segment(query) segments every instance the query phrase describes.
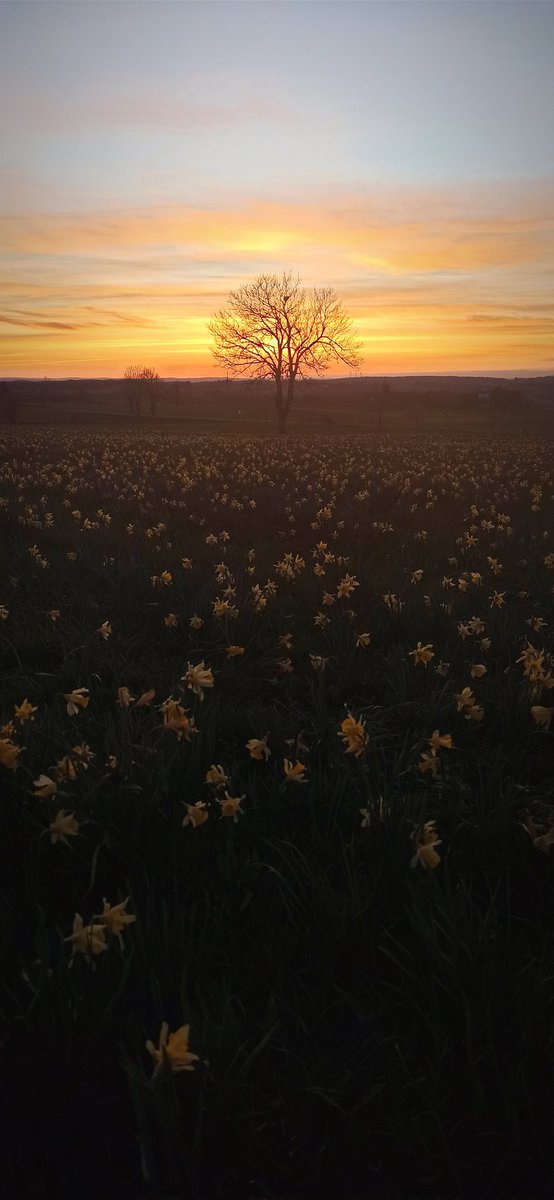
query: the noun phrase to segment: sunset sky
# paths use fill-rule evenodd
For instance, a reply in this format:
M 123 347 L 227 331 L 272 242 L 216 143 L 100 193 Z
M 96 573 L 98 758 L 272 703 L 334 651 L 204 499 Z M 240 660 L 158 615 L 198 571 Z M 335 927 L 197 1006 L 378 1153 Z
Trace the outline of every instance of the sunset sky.
M 328 285 L 339 291 L 363 344 L 363 373 L 554 371 L 554 3 L 494 0 L 360 0 L 273 0 L 77 2 L 0 3 L 1 162 L 0 175 L 0 374 L 7 376 L 119 376 L 130 362 L 152 365 L 164 376 L 216 375 L 205 323 L 230 291 L 258 274 L 293 269 L 307 286 Z

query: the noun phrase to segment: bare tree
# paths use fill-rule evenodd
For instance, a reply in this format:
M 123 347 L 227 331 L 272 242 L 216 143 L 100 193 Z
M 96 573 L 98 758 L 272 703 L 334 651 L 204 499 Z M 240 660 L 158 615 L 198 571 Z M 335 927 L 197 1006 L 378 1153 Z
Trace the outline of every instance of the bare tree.
M 321 374 L 333 362 L 340 362 L 351 369 L 358 367 L 360 345 L 352 336 L 352 324 L 335 292 L 328 288 L 305 290 L 290 271 L 280 275 L 260 275 L 252 282 L 230 293 L 227 307 L 217 312 L 207 326 L 214 340 L 212 351 L 215 360 L 233 376 L 248 375 L 259 378 L 273 378 L 276 386 L 275 400 L 279 432 L 284 434 L 292 404 L 296 379 L 310 373 Z
M 124 378 L 128 396 L 129 413 L 139 418 L 141 410 L 141 400 L 143 396 L 149 400 L 150 414 L 155 416 L 157 397 L 156 384 L 159 379 L 159 374 L 155 369 L 143 366 L 130 366 L 125 369 Z

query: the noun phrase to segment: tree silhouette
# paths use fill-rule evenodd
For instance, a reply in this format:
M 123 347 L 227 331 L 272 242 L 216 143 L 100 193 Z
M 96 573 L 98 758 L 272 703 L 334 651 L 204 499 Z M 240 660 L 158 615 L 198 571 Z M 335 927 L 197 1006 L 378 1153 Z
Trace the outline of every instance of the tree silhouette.
M 233 376 L 248 375 L 259 378 L 273 378 L 276 387 L 275 400 L 279 432 L 284 434 L 293 400 L 296 379 L 310 373 L 321 374 L 333 362 L 340 362 L 352 369 L 359 366 L 359 343 L 352 337 L 352 324 L 335 292 L 328 288 L 318 288 L 308 291 L 302 288 L 299 278 L 293 278 L 290 271 L 281 275 L 260 275 L 252 282 L 230 293 L 227 307 L 217 312 L 207 326 L 213 338 L 212 352 L 215 360 Z
M 128 366 L 123 374 L 128 397 L 129 413 L 139 418 L 141 410 L 141 401 L 143 397 L 149 400 L 151 415 L 155 415 L 157 398 L 156 383 L 159 379 L 159 374 L 155 369 L 143 366 Z

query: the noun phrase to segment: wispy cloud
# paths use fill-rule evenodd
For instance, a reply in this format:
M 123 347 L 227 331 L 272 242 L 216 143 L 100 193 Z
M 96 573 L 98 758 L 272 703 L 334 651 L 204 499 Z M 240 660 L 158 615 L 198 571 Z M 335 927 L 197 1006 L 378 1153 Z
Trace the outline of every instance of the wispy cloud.
M 40 346 L 41 363 L 60 362 L 62 341 L 71 333 L 72 353 L 89 374 L 95 361 L 101 375 L 141 349 L 169 373 L 213 371 L 205 322 L 232 289 L 261 271 L 297 270 L 306 285 L 329 284 L 337 288 L 353 316 L 364 347 L 366 370 L 452 369 L 537 364 L 548 351 L 554 328 L 554 224 L 548 199 L 554 192 L 548 179 L 526 189 L 478 188 L 391 188 L 342 192 L 337 188 L 318 201 L 308 194 L 277 203 L 262 199 L 246 202 L 229 191 L 217 207 L 177 205 L 76 213 L 46 213 L 33 206 L 0 220 L 0 238 L 6 253 L 5 279 L 0 281 L 4 323 L 13 325 L 13 352 L 19 362 L 24 340 L 32 353 L 33 337 L 50 330 L 51 346 Z
M 44 328 L 64 330 L 74 330 L 80 328 L 80 326 L 55 320 L 33 320 L 19 319 L 13 316 L 0 314 L 0 322 L 6 324 L 34 329 L 40 329 Z
M 102 128 L 146 131 L 150 130 L 187 134 L 212 130 L 223 130 L 253 123 L 289 122 L 293 120 L 293 111 L 283 100 L 278 101 L 265 94 L 247 94 L 220 104 L 194 103 L 184 95 L 168 94 L 159 88 L 147 91 L 139 89 L 115 91 L 101 95 L 96 92 L 88 98 L 72 97 L 65 100 L 28 88 L 12 94 L 9 109 L 0 113 L 0 127 L 11 133 L 67 133 Z

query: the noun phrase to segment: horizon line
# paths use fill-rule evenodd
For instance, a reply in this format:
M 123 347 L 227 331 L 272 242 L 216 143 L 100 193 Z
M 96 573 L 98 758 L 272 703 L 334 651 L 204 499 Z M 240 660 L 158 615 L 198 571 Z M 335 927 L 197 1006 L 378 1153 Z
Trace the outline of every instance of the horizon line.
M 554 367 L 545 371 L 540 369 L 524 368 L 515 371 L 506 368 L 439 371 L 382 372 L 317 376 L 306 377 L 299 382 L 326 382 L 383 378 L 501 378 L 514 380 L 521 378 L 554 378 Z M 26 375 L 0 375 L 0 382 L 43 382 L 54 383 L 83 381 L 92 382 L 124 382 L 124 377 L 117 375 L 71 375 L 67 376 Z M 249 383 L 256 381 L 256 377 L 242 376 L 203 376 L 159 376 L 158 382 L 186 382 L 190 383 L 211 382 Z

